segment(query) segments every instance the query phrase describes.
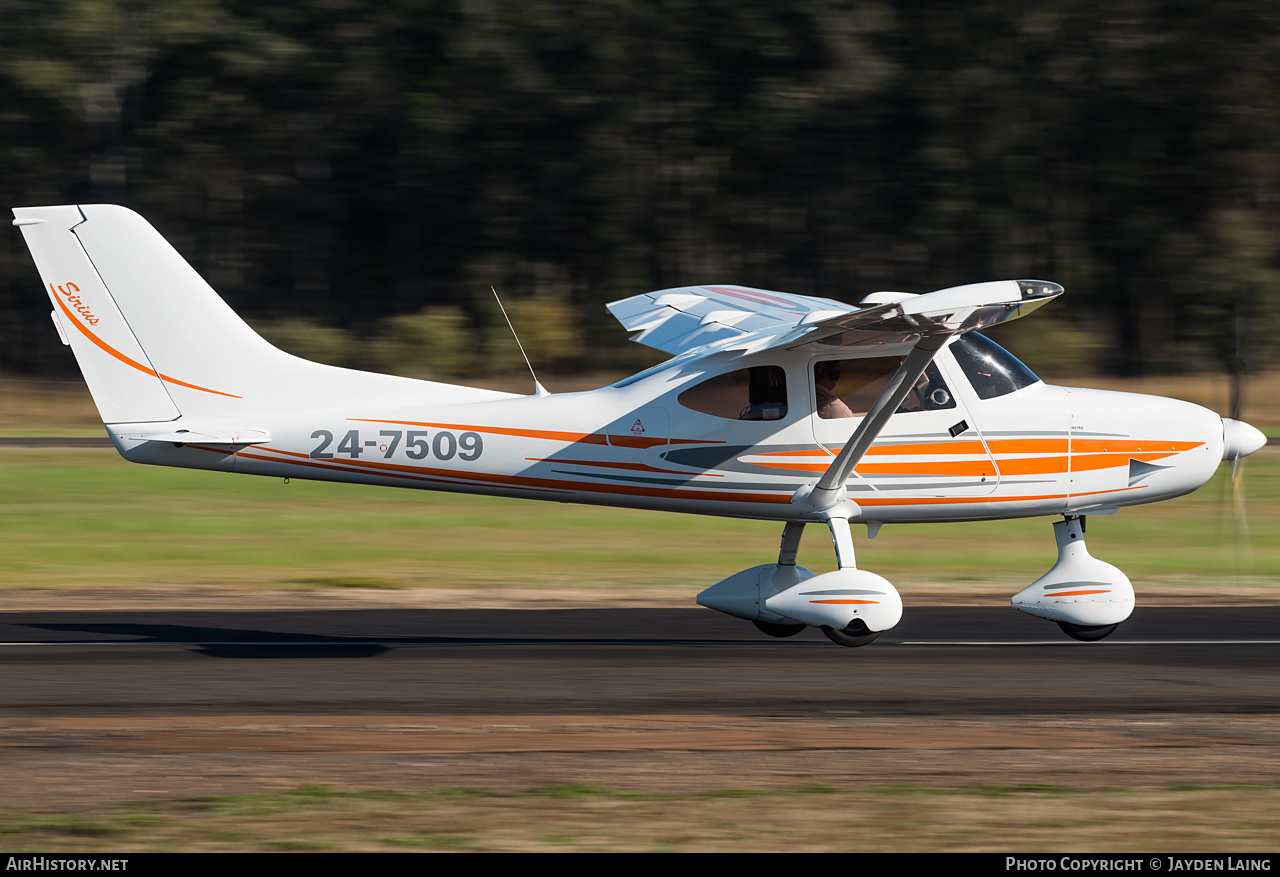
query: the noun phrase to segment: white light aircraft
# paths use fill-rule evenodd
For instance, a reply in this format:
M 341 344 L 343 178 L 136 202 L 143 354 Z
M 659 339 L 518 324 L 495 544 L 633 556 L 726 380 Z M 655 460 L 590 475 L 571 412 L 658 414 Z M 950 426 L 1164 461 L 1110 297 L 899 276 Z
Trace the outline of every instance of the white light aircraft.
M 14 213 L 53 305 L 52 319 L 78 361 L 111 439 L 124 458 L 138 463 L 770 520 L 784 523 L 778 561 L 742 570 L 699 594 L 699 604 L 747 620 L 769 636 L 789 636 L 813 625 L 841 646 L 861 646 L 900 621 L 902 599 L 887 579 L 856 567 L 850 523 L 865 524 L 872 538 L 883 524 L 1053 516 L 1059 558 L 1050 571 L 1011 598 L 1014 608 L 1057 623 L 1068 636 L 1087 641 L 1103 639 L 1132 613 L 1135 593 L 1125 573 L 1087 553 L 1085 517 L 1187 494 L 1208 481 L 1222 460 L 1238 460 L 1266 443 L 1258 429 L 1189 403 L 1149 396 L 1048 386 L 1016 359 L 975 330 L 1024 316 L 1063 293 L 1059 285 L 1030 279 L 978 283 L 922 294 L 875 292 L 856 307 L 832 300 L 729 285 L 695 286 L 636 295 L 608 305 L 636 341 L 675 355 L 666 362 L 601 389 L 580 393 L 519 395 L 336 368 L 299 359 L 270 345 L 243 322 L 144 218 L 118 205 L 15 208 Z M 809 523 L 829 527 L 839 569 L 818 576 L 796 562 L 802 529 Z

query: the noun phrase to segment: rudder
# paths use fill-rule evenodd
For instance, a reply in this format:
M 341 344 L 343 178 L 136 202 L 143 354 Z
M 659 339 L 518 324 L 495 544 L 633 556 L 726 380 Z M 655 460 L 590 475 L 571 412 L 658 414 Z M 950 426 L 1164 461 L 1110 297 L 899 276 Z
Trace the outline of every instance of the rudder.
M 76 235 L 76 231 L 86 220 L 77 206 L 16 208 L 14 224 L 20 227 L 54 308 L 52 316 L 77 360 L 104 423 L 172 421 L 180 414 L 161 379 Z
M 56 320 L 69 340 L 106 424 L 172 421 L 236 429 L 251 428 L 286 411 L 347 408 L 367 409 L 370 404 L 446 404 L 504 397 L 502 393 L 346 369 L 307 361 L 275 348 L 243 321 L 147 220 L 127 208 L 111 205 L 16 208 L 14 213 L 53 302 Z

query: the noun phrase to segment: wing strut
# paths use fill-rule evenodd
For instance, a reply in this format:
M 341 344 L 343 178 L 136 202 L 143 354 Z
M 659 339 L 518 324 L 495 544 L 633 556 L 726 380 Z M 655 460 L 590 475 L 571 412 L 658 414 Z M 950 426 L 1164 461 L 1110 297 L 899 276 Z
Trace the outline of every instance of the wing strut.
M 936 354 L 951 337 L 950 333 L 923 335 L 890 380 L 856 430 L 813 489 L 805 496 L 797 496 L 798 501 L 826 510 L 844 500 L 844 486 L 852 472 L 916 383 Z

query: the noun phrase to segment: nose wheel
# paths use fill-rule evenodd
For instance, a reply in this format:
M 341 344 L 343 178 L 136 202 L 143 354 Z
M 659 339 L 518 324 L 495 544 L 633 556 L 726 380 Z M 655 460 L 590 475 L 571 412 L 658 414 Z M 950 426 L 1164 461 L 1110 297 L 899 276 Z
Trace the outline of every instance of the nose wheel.
M 1068 622 L 1058 622 L 1058 626 L 1065 634 L 1073 639 L 1084 642 L 1094 642 L 1099 641 L 1109 636 L 1118 628 L 1119 624 L 1101 625 L 1092 626 L 1075 624 Z
M 1053 524 L 1059 557 L 1053 568 L 1011 599 L 1013 607 L 1028 614 L 1054 622 L 1069 637 L 1081 642 L 1097 642 L 1111 635 L 1131 614 L 1134 604 L 1134 592 L 1131 582 L 1119 568 L 1090 556 L 1084 540 L 1086 517 L 1068 515 Z

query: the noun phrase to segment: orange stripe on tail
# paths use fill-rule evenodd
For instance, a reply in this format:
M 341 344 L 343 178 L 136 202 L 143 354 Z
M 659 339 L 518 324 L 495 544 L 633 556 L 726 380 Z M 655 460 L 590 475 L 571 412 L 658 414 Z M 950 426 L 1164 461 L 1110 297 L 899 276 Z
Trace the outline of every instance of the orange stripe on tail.
M 57 295 L 51 282 L 50 287 L 55 301 L 74 326 L 93 343 L 105 352 L 126 365 L 145 373 L 156 377 L 166 382 L 208 393 L 238 399 L 243 397 L 210 389 L 186 382 L 160 373 L 152 368 L 142 364 L 125 355 L 101 339 L 81 323 L 71 312 Z

